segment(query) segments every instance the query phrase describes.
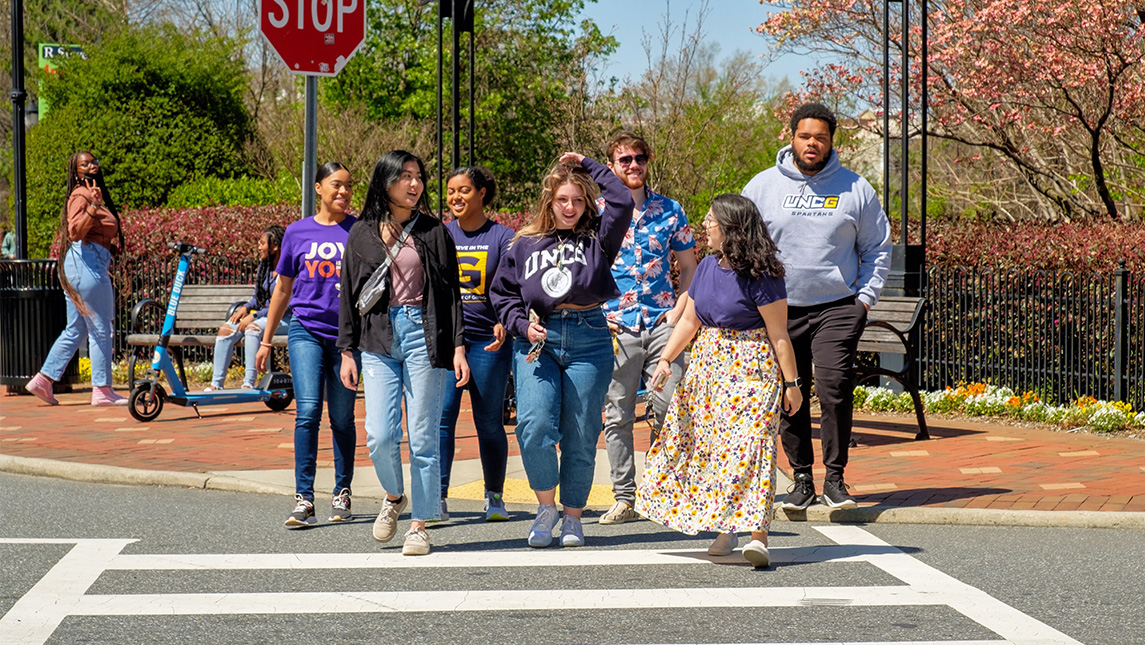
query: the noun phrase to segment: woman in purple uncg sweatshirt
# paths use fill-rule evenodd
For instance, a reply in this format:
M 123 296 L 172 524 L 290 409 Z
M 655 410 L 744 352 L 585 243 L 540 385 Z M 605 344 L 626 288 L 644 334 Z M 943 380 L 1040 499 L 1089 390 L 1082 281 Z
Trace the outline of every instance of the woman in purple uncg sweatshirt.
M 610 270 L 634 215 L 631 192 L 609 168 L 577 153 L 566 153 L 544 180 L 538 211 L 517 235 L 507 253 L 503 256 L 491 289 L 491 300 L 504 327 L 515 336 L 513 366 L 518 403 L 517 438 L 529 483 L 540 504 L 528 537 L 528 545 L 539 548 L 549 546 L 558 516 L 554 489 L 560 484 L 563 513 L 560 546 L 584 545 L 581 513 L 588 500 L 594 473 L 597 441 L 602 430 L 601 411 L 612 374 L 613 354 L 611 335 L 600 305 L 620 295 Z M 593 207 L 599 192 L 605 199 L 605 207 L 598 218 Z

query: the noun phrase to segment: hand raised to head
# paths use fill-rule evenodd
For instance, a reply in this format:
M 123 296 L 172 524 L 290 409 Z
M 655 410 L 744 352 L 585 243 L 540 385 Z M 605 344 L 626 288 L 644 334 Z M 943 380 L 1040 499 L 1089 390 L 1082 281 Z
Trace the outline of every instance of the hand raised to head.
M 562 154 L 558 161 L 562 164 L 569 164 L 580 165 L 585 157 L 586 156 L 575 152 L 567 152 Z

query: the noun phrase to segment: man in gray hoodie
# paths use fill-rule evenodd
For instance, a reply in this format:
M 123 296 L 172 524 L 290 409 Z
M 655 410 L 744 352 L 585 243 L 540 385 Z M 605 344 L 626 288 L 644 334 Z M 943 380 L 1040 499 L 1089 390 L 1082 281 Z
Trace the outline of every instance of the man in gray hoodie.
M 794 486 L 780 506 L 787 509 L 805 509 L 817 500 L 812 472 L 814 454 L 811 436 L 810 397 L 812 367 L 821 410 L 820 429 L 825 476 L 822 501 L 833 508 L 857 506 L 843 479 L 853 423 L 854 360 L 859 337 L 863 331 L 869 309 L 877 302 L 889 271 L 891 243 L 889 222 L 870 183 L 857 174 L 842 167 L 832 144 L 837 122 L 830 109 L 820 104 L 806 104 L 796 109 L 791 118 L 792 144 L 779 151 L 775 166 L 756 175 L 741 193 L 756 204 L 787 268 L 788 330 L 797 360 L 799 379 L 789 386 L 802 387 L 803 405 L 794 415 L 784 414 L 780 426 L 783 446 L 794 474 Z

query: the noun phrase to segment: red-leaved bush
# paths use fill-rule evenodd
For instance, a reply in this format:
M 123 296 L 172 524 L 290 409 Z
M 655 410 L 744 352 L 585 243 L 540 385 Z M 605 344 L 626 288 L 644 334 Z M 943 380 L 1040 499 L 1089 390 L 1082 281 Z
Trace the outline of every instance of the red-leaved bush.
M 928 223 L 927 261 L 930 265 L 1084 271 L 1112 271 L 1123 258 L 1129 271 L 1145 271 L 1145 222 L 1126 223 L 1108 220 L 1052 225 L 933 221 Z M 130 262 L 171 256 L 166 242 L 180 240 L 206 248 L 210 256 L 238 261 L 255 259 L 258 235 L 270 224 L 288 225 L 298 219 L 298 207 L 290 205 L 252 207 L 214 207 L 190 209 L 145 209 L 128 211 L 122 215 L 126 246 L 123 260 Z M 526 212 L 492 212 L 489 217 L 517 231 L 533 214 Z M 701 255 L 706 254 L 702 227 L 693 227 Z
M 1052 225 L 1031 223 L 1003 224 L 968 222 L 939 222 L 928 226 L 927 261 L 931 265 L 977 267 L 988 267 L 997 269 L 1026 268 L 1053 271 L 1068 270 L 1078 272 L 1108 272 L 1117 268 L 1120 260 L 1125 259 L 1126 268 L 1132 271 L 1145 271 L 1145 222 L 1128 223 L 1104 220 Z

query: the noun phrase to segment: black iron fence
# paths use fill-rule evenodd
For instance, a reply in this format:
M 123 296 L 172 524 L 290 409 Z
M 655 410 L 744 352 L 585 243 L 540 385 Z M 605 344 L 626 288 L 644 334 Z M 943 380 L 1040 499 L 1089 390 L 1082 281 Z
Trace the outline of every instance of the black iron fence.
M 928 300 L 920 350 L 922 387 L 933 391 L 962 382 L 987 382 L 1010 387 L 1019 392 L 1034 391 L 1046 402 L 1061 404 L 1086 394 L 1104 400 L 1123 400 L 1138 410 L 1145 409 L 1145 273 L 1133 274 L 1123 269 L 1107 274 L 931 267 L 925 294 Z M 114 270 L 119 293 L 116 350 L 123 357 L 128 349 L 123 341 L 129 329 L 131 308 L 144 297 L 166 303 L 176 268 L 176 257 L 117 263 Z M 187 284 L 253 284 L 257 266 L 254 261 L 195 257 L 192 262 Z M 211 361 L 211 348 L 187 349 L 187 361 Z
M 1107 274 L 1016 270 L 1002 271 L 936 267 L 929 269 L 925 293 L 929 306 L 925 316 L 921 347 L 921 385 L 926 389 L 939 389 L 962 382 L 985 382 L 1007 386 L 1018 392 L 1033 391 L 1047 402 L 1061 404 L 1083 396 L 1128 402 L 1139 410 L 1145 408 L 1145 274 L 1134 275 L 1122 268 Z

